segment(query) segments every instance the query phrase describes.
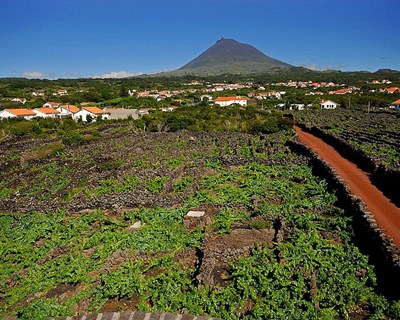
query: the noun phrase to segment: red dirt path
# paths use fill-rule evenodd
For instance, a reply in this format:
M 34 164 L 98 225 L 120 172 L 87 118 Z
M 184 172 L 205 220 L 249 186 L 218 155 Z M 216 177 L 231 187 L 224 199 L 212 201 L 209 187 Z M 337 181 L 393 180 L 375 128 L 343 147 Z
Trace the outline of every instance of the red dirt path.
M 310 148 L 330 165 L 346 182 L 352 193 L 360 198 L 366 205 L 369 211 L 373 214 L 378 225 L 384 232 L 392 238 L 397 247 L 400 247 L 400 209 L 396 206 L 387 198 L 383 195 L 383 193 L 372 184 L 367 174 L 361 170 L 353 163 L 344 158 L 332 147 L 319 138 L 309 133 L 302 131 L 300 127 L 295 126 L 294 128 L 299 137 L 299 141 Z

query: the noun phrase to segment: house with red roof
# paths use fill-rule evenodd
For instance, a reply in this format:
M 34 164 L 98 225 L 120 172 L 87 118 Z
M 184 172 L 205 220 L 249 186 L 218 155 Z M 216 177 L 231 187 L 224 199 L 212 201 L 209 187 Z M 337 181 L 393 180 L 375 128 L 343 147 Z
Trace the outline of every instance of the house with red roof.
M 55 109 L 59 107 L 59 103 L 55 102 L 46 102 L 42 107 L 54 108 Z
M 396 100 L 397 101 L 392 102 L 391 106 L 396 110 L 400 110 L 400 99 Z
M 277 99 L 281 99 L 281 92 L 274 91 L 270 91 L 268 92 L 261 92 L 255 95 L 255 98 L 260 100 L 264 99 L 264 100 L 272 97 L 273 98 Z
M 59 111 L 58 111 L 55 109 L 48 107 L 42 107 L 40 108 L 36 108 L 32 110 L 38 117 L 47 118 L 55 118 L 59 115 Z
M 87 122 L 90 116 L 93 120 L 94 122 L 99 116 L 102 120 L 107 119 L 108 119 L 110 114 L 106 111 L 94 106 L 90 106 L 92 107 L 82 107 L 82 109 L 73 115 L 73 119 L 77 120 L 81 120 L 85 122 Z
M 154 108 L 142 108 L 138 110 L 138 114 L 140 118 L 141 117 L 145 115 L 149 115 L 151 111 L 157 110 Z
M 57 95 L 62 96 L 68 95 L 68 91 L 65 89 L 60 89 L 59 91 L 58 89 Z
M 5 109 L 1 111 L 0 112 L 0 118 L 1 120 L 9 118 L 22 118 L 28 120 L 29 120 L 36 116 L 36 113 L 34 112 L 30 109 Z
M 352 89 L 348 88 L 343 88 L 345 89 L 334 90 L 336 91 L 330 91 L 329 94 L 341 95 L 345 94 L 352 93 Z
M 321 109 L 336 109 L 338 105 L 338 104 L 330 100 L 324 100 L 320 103 Z
M 59 111 L 59 115 L 60 117 L 71 116 L 73 117 L 74 115 L 75 114 L 80 111 L 80 108 L 76 107 L 78 106 L 67 104 L 69 105 L 62 105 L 60 106 L 55 110 Z
M 396 87 L 389 87 L 391 88 L 387 88 L 383 89 L 383 92 L 387 93 L 392 94 L 396 93 L 400 91 L 400 88 Z
M 214 102 L 220 106 L 224 107 L 225 106 L 229 106 L 233 104 L 238 104 L 242 106 L 246 106 L 248 104 L 248 100 L 250 100 L 246 97 L 238 96 L 231 96 L 229 97 L 220 97 L 216 98 Z

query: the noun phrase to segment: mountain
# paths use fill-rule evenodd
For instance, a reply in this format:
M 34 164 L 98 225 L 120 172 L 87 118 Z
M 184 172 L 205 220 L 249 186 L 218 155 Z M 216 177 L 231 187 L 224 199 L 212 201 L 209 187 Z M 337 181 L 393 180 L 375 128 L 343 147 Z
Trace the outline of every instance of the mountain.
M 284 70 L 291 69 L 291 65 L 268 56 L 263 53 L 251 45 L 241 43 L 232 39 L 226 39 L 222 38 L 209 48 L 197 57 L 177 70 L 158 74 L 156 75 L 163 76 L 202 75 L 200 76 L 230 74 L 253 74 L 277 72 Z
M 399 73 L 400 71 L 391 69 L 380 69 L 375 72 L 373 73 L 376 74 L 388 74 Z

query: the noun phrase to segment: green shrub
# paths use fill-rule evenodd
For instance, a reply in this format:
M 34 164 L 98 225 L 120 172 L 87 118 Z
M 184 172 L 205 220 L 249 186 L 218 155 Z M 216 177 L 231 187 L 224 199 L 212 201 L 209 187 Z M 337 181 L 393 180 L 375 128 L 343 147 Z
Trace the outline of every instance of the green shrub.
M 33 122 L 23 121 L 19 122 L 16 122 L 12 125 L 10 130 L 12 135 L 19 136 L 26 136 L 32 133 L 33 128 L 35 125 Z
M 63 135 L 62 140 L 63 144 L 67 145 L 71 145 L 80 144 L 84 141 L 84 139 L 79 133 L 72 131 L 68 131 L 70 132 L 64 132 Z
M 184 178 L 178 181 L 173 184 L 173 191 L 176 192 L 183 192 L 187 190 L 190 185 L 191 185 L 194 180 L 194 177 L 190 176 L 186 177 L 184 177 Z
M 167 177 L 158 177 L 153 179 L 152 179 L 147 182 L 146 187 L 147 190 L 153 193 L 159 194 L 163 190 L 164 184 L 168 179 Z

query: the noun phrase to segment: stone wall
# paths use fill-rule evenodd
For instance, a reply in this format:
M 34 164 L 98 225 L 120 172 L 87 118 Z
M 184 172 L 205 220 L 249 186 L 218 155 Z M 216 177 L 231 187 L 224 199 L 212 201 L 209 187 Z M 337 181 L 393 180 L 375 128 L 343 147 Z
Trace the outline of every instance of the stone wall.
M 360 250 L 362 252 L 370 257 L 370 263 L 374 265 L 378 280 L 378 289 L 390 298 L 396 299 L 400 299 L 400 251 L 393 242 L 392 239 L 381 230 L 372 214 L 367 208 L 360 198 L 352 194 L 345 181 L 338 175 L 336 171 L 314 152 L 304 145 L 298 142 L 297 137 L 288 142 L 288 144 L 292 150 L 310 158 L 310 163 L 316 175 L 323 177 L 336 192 L 340 206 L 345 208 L 347 213 L 352 216 L 353 227 L 355 232 L 353 240 Z

